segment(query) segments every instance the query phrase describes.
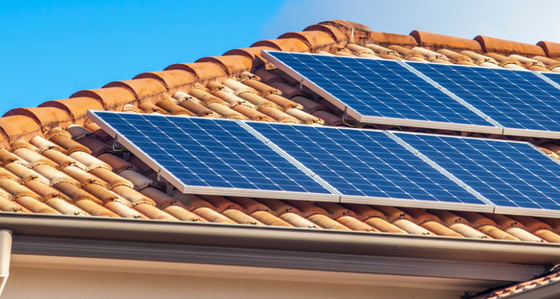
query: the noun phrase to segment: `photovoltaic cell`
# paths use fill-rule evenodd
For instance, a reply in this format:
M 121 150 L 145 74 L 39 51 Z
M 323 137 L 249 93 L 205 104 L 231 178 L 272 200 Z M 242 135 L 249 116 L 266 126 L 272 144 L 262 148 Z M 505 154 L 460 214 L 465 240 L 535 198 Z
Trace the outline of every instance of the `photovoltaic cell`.
M 470 67 L 438 64 L 418 63 L 410 63 L 408 64 L 475 107 L 506 128 L 552 131 L 560 131 L 560 90 L 528 71 L 517 71 L 476 67 Z
M 483 204 L 480 200 L 430 166 L 386 135 L 382 131 L 366 130 L 343 129 L 309 126 L 277 124 L 254 122 L 249 125 L 281 148 L 334 187 L 343 195 L 433 201 L 444 203 L 458 203 Z
M 205 118 L 168 117 L 145 114 L 94 112 L 97 116 L 127 139 L 147 156 L 173 175 L 186 186 L 298 192 L 308 193 L 331 194 L 326 189 L 233 121 L 222 121 Z
M 287 66 L 331 95 L 344 105 L 363 116 L 390 118 L 469 125 L 494 126 L 464 106 L 394 61 L 355 58 L 280 52 L 268 52 L 268 54 Z
M 498 207 L 515 207 L 531 209 L 537 209 L 560 210 L 560 165 L 534 147 L 527 143 L 473 138 L 466 138 L 420 134 L 395 133 L 398 137 L 422 153 L 491 201 Z

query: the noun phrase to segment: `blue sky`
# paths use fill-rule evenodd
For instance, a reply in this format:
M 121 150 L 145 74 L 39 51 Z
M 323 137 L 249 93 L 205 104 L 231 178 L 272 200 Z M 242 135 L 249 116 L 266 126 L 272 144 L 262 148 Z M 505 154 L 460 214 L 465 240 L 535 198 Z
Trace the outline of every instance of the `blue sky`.
M 141 72 L 161 70 L 174 63 L 194 61 L 202 57 L 220 55 L 231 49 L 246 47 L 259 40 L 275 38 L 286 32 L 303 30 L 307 26 L 329 19 L 345 19 L 368 25 L 372 30 L 404 34 L 416 29 L 472 39 L 480 34 L 534 44 L 541 40 L 560 42 L 560 20 L 551 13 L 560 7 L 560 1 L 549 0 L 537 1 L 486 1 L 470 0 L 468 6 L 454 1 L 433 0 L 415 1 L 380 1 L 352 0 L 340 1 L 320 0 L 298 1 L 182 1 L 168 0 L 146 1 L 33 1 L 3 1 L 0 5 L 0 66 L 0 115 L 15 107 L 34 107 L 45 101 L 66 98 L 78 90 L 99 88 L 112 81 L 130 79 Z

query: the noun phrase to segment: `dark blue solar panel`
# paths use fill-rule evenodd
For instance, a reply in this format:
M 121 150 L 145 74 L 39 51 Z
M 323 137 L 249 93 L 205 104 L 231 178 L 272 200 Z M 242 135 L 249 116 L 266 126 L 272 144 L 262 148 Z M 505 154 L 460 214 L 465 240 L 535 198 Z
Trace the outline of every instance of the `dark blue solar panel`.
M 281 148 L 334 187 L 344 195 L 410 199 L 456 203 L 484 204 L 482 202 L 380 131 L 368 130 L 343 129 L 309 126 L 260 123 L 249 123 L 250 126 Z
M 445 136 L 397 133 L 396 135 L 487 198 L 497 206 L 541 209 L 560 210 L 560 165 L 527 143 L 519 142 L 509 142 L 485 139 L 450 137 Z
M 532 73 L 527 71 L 517 71 L 497 69 L 436 64 L 410 63 L 410 65 L 469 103 L 506 128 L 511 128 L 554 131 L 560 131 L 560 91 Z
M 452 123 L 488 126 L 492 125 L 461 104 L 440 91 L 436 88 L 394 61 L 306 54 L 279 52 L 268 52 L 274 57 L 348 106 L 363 116 L 369 116 Z
M 130 141 L 148 156 L 180 180 L 184 185 L 193 186 L 231 188 L 274 191 L 308 192 L 331 194 L 311 178 L 233 121 L 223 121 L 205 118 L 170 117 L 144 114 L 95 112 L 96 115 Z

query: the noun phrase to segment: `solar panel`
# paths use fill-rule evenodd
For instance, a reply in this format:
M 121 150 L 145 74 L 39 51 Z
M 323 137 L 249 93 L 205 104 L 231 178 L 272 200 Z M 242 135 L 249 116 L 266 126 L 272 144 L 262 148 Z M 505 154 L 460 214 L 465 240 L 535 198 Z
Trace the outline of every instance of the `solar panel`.
M 411 207 L 436 208 L 452 208 L 473 211 L 492 211 L 492 207 L 487 205 L 411 152 L 388 136 L 383 131 L 350 129 L 253 122 L 248 124 L 265 137 L 288 153 L 340 192 L 342 202 L 402 205 Z
M 537 137 L 560 138 L 560 90 L 530 71 L 520 71 L 451 65 L 419 63 L 407 63 L 411 66 L 484 113 L 504 127 L 504 134 Z
M 180 190 L 187 193 L 218 195 L 251 196 L 257 197 L 330 201 L 339 201 L 339 196 L 332 193 L 306 173 L 247 131 L 234 121 L 203 118 L 191 118 L 175 116 L 163 116 L 143 114 L 104 112 L 90 112 L 90 117 L 101 125 L 122 144 Z
M 89 111 L 88 116 L 167 180 L 184 193 L 340 202 L 501 213 L 535 216 L 560 215 L 560 164 L 530 144 L 523 142 L 371 130 L 312 126 L 175 116 Z
M 398 137 L 484 196 L 496 205 L 496 213 L 524 214 L 536 216 L 552 216 L 551 211 L 555 211 L 560 216 L 560 164 L 532 145 L 526 142 L 506 141 L 498 140 L 422 134 L 394 133 Z
M 296 53 L 264 51 L 265 57 L 270 61 L 309 88 L 334 104 L 342 110 L 346 109 L 348 114 L 360 122 L 392 125 L 415 126 L 438 129 L 447 129 L 476 132 L 499 134 L 503 131 L 486 120 L 478 114 L 424 80 L 395 61 Z

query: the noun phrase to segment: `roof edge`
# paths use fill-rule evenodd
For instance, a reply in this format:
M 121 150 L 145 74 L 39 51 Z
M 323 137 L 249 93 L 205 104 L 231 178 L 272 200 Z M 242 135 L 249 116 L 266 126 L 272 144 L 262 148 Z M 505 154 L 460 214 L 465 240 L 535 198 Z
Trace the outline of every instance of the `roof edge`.
M 439 260 L 502 263 L 541 265 L 547 267 L 560 263 L 560 245 L 551 243 L 539 243 L 430 236 L 345 231 L 274 227 L 264 227 L 248 225 L 229 225 L 210 223 L 179 223 L 151 220 L 51 215 L 24 215 L 13 213 L 5 213 L 0 219 L 0 229 L 11 229 L 16 237 L 26 236 L 70 238 L 78 238 L 92 240 L 103 240 L 145 242 L 208 246 L 313 252 L 375 256 L 400 257 Z M 39 255 L 42 247 L 37 247 Z

